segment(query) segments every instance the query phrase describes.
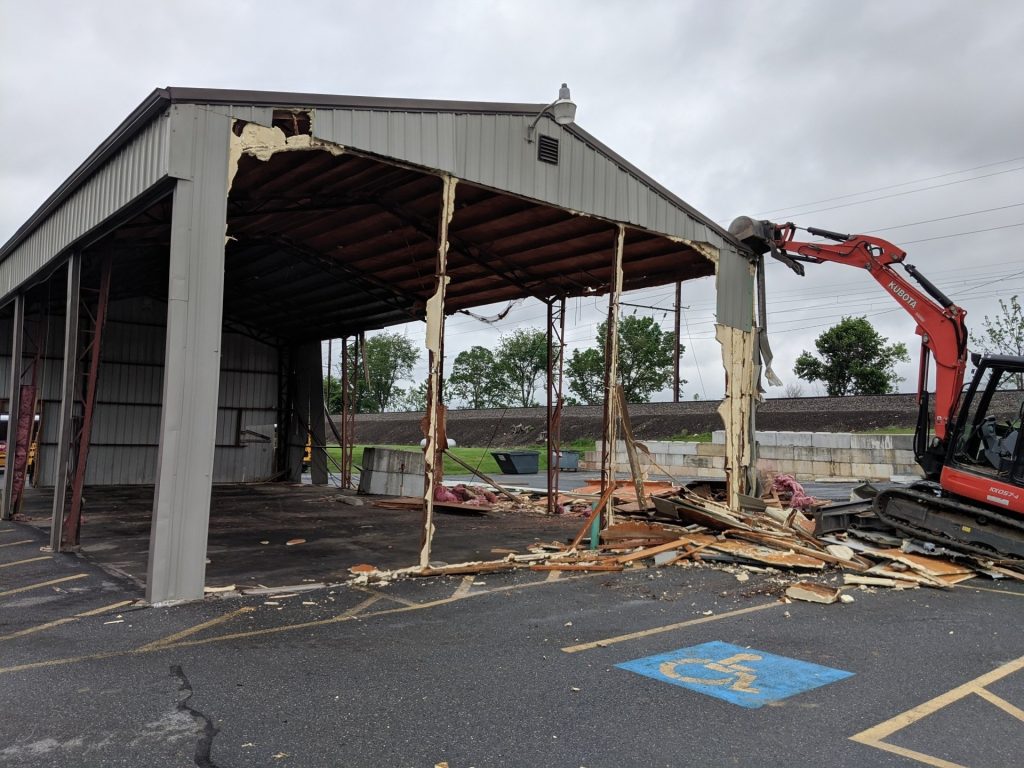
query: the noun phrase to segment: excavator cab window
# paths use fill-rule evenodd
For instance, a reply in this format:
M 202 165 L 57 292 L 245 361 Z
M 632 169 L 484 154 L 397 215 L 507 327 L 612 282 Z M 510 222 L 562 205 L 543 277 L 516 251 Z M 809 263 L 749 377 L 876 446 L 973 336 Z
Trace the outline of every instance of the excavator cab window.
M 1024 441 L 1020 439 L 1022 417 L 1024 417 L 1024 395 L 1014 398 L 1001 391 L 1015 388 L 1015 373 L 995 366 L 981 369 L 964 400 L 968 405 L 967 410 L 959 422 L 955 441 L 954 462 L 968 466 L 971 471 L 997 475 L 1013 474 L 1016 478 L 1023 470 L 1020 459 Z

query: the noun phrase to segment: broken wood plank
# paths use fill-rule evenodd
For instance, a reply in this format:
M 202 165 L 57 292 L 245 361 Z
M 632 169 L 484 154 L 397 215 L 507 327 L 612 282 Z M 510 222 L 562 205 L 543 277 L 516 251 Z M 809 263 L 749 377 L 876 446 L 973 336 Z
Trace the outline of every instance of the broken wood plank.
M 530 571 L 611 571 L 618 572 L 624 569 L 623 565 L 614 562 L 602 563 L 561 563 L 551 562 L 543 564 L 535 564 L 530 566 Z
M 503 560 L 497 561 L 475 562 L 444 566 L 420 568 L 411 571 L 411 575 L 427 577 L 431 576 L 488 573 L 512 570 L 520 567 L 518 563 L 513 561 Z
M 653 557 L 657 554 L 675 549 L 679 549 L 688 545 L 695 544 L 688 538 L 680 538 L 680 539 L 653 547 L 617 557 L 616 561 L 620 563 L 626 563 L 645 558 Z
M 617 401 L 617 412 L 621 423 L 622 431 L 636 495 L 636 502 L 641 510 L 645 510 L 650 506 L 644 487 L 644 480 L 642 471 L 640 467 L 639 459 L 628 413 L 628 406 L 622 385 L 618 383 L 615 388 L 615 394 Z
M 893 588 L 917 588 L 917 584 L 910 585 L 903 583 L 896 579 L 892 578 L 868 576 L 850 573 L 844 574 L 844 583 L 848 585 L 858 585 Z
M 787 588 L 785 593 L 790 599 L 823 604 L 833 604 L 839 599 L 840 590 L 836 588 L 811 582 L 799 582 Z

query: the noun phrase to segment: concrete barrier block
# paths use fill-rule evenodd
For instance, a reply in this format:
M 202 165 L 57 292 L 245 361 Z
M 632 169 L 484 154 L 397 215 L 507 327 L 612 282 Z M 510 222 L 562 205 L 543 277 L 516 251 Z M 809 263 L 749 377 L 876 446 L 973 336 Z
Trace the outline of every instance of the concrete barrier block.
M 793 448 L 794 461 L 812 461 L 816 458 L 817 453 L 813 447 L 809 446 L 798 445 Z
M 832 462 L 828 461 L 812 461 L 812 471 L 815 477 L 831 477 L 834 473 L 834 468 Z
M 787 435 L 790 444 L 796 447 L 811 447 L 813 440 L 813 433 L 807 432 L 792 432 Z
M 916 465 L 916 461 L 913 450 L 894 449 L 891 463 L 895 464 Z
M 805 479 L 813 477 L 814 471 L 813 462 L 811 461 L 796 460 L 791 464 L 792 468 L 791 473 L 795 475 L 796 477 Z
M 696 473 L 696 477 L 704 479 L 711 479 L 722 480 L 726 478 L 726 474 L 723 470 L 712 468 L 699 468 Z
M 725 441 L 725 430 L 716 430 L 712 432 L 712 443 L 716 444 L 720 444 L 724 445 Z
M 910 434 L 901 434 L 899 435 L 892 435 L 892 447 L 897 450 L 902 450 L 913 451 L 914 435 Z
M 697 456 L 725 456 L 725 446 L 720 444 L 706 443 L 697 443 Z
M 777 446 L 765 446 L 759 453 L 759 455 L 768 458 L 783 462 L 790 462 L 795 460 L 795 447 L 779 445 Z
M 854 454 L 853 450 L 847 446 L 843 448 L 836 448 L 831 451 L 832 462 L 839 462 L 852 463 Z
M 816 432 L 812 434 L 812 446 L 816 448 L 825 448 L 830 449 L 843 447 L 849 444 L 848 437 L 844 434 L 838 433 Z
M 771 431 L 759 431 L 755 433 L 755 439 L 761 446 L 775 446 L 779 444 L 778 439 L 778 433 Z

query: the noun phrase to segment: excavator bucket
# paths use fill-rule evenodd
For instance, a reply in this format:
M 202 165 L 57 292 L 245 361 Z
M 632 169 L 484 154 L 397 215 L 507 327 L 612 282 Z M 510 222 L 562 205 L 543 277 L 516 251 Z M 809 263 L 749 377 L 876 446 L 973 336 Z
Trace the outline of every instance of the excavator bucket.
M 762 255 L 770 252 L 772 256 L 783 263 L 800 276 L 804 276 L 804 269 L 803 265 L 792 259 L 779 249 L 776 243 L 780 236 L 780 229 L 777 225 L 765 220 L 757 220 L 744 215 L 733 220 L 729 227 L 729 232 L 757 254 Z
M 742 216 L 733 220 L 729 227 L 729 232 L 759 255 L 770 251 L 775 238 L 774 231 L 775 227 L 769 221 L 756 220 L 746 216 Z

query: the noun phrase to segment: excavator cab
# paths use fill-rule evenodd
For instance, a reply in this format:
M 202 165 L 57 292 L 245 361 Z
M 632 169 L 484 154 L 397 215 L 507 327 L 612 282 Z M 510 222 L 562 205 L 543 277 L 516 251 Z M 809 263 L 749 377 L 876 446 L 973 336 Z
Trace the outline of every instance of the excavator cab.
M 974 357 L 977 370 L 972 382 L 966 389 L 952 439 L 947 464 L 960 471 L 992 478 L 1017 486 L 1024 486 L 1024 439 L 1021 434 L 1024 417 L 1024 392 L 1019 389 L 1021 378 L 1024 373 L 1024 359 L 1007 356 Z

